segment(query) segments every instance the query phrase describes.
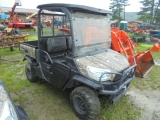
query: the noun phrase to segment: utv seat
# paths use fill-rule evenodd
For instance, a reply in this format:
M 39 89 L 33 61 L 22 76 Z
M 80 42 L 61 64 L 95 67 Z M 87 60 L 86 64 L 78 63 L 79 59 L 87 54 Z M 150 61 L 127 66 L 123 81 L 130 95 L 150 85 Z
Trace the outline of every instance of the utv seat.
M 66 38 L 64 37 L 57 37 L 53 38 L 48 38 L 47 43 L 47 51 L 50 53 L 54 53 L 61 52 L 67 50 Z
M 46 44 L 46 49 L 49 54 L 51 57 L 52 58 L 57 58 L 62 56 L 66 53 L 67 49 L 66 38 L 64 37 L 56 37 L 54 38 L 48 38 Z

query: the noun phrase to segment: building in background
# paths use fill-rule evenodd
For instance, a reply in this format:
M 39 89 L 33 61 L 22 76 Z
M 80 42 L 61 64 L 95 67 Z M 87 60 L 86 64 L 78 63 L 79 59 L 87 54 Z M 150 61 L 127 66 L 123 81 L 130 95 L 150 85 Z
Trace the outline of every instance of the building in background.
M 33 13 L 37 12 L 39 10 L 37 9 L 32 9 L 20 8 L 16 8 L 15 11 L 16 16 L 17 15 L 22 19 L 26 19 L 26 17 Z M 0 13 L 4 13 L 9 15 L 12 9 L 12 7 L 1 7 L 0 5 Z
M 143 23 L 140 21 L 129 21 L 128 24 L 128 26 L 132 28 L 136 28 L 141 24 Z

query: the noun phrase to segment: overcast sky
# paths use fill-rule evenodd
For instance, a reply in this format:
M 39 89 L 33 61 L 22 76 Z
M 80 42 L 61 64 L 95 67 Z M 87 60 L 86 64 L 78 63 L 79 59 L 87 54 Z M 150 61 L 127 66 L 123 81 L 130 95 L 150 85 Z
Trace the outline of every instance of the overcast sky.
M 77 4 L 90 6 L 99 8 L 103 9 L 107 9 L 108 10 L 109 8 L 110 0 L 21 0 L 22 6 L 24 8 L 34 8 L 38 7 L 36 6 L 40 4 L 53 3 L 68 3 Z M 127 6 L 126 9 L 127 12 L 136 12 L 140 11 L 141 4 L 138 2 L 141 0 L 129 0 L 129 2 L 130 6 Z M 12 7 L 15 1 L 16 0 L 0 0 L 0 6 L 8 7 Z

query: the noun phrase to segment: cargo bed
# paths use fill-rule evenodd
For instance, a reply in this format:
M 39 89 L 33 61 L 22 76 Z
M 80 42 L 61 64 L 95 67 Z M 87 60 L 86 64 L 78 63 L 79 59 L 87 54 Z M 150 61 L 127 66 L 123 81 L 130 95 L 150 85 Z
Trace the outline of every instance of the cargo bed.
M 36 59 L 36 49 L 38 49 L 38 41 L 37 40 L 35 41 L 29 41 L 20 43 L 19 48 L 21 53 L 29 56 L 35 59 Z

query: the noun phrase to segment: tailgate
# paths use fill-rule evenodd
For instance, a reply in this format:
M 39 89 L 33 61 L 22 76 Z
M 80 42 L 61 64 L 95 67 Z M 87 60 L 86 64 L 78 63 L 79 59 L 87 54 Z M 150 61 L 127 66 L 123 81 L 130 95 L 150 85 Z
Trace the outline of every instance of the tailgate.
M 31 46 L 33 45 L 28 44 L 25 42 L 21 43 L 20 42 L 19 48 L 21 53 L 29 56 L 35 59 L 36 59 L 36 51 L 37 47 L 35 46 Z

